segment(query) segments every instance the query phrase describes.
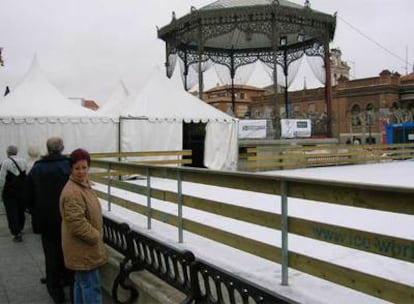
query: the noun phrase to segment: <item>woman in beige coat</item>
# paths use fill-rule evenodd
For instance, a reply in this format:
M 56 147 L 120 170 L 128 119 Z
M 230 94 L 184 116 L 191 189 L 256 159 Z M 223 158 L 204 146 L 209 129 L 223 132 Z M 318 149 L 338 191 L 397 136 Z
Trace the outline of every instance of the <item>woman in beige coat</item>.
M 88 172 L 90 164 L 90 155 L 86 150 L 80 149 L 75 149 L 70 156 L 71 175 L 61 194 L 60 201 L 60 210 L 62 218 L 62 244 L 65 264 L 67 268 L 73 270 L 75 279 L 73 301 L 75 304 L 79 304 L 83 303 L 87 304 L 102 303 L 102 297 L 99 273 L 99 267 L 106 263 L 107 258 L 103 241 L 103 223 L 101 207 L 100 203 L 88 180 Z

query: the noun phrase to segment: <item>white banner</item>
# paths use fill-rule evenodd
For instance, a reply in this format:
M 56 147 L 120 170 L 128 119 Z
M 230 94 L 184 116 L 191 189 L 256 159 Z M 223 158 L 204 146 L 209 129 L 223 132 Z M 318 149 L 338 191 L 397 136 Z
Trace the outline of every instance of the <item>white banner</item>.
M 309 119 L 281 119 L 281 137 L 284 138 L 310 137 L 311 135 L 311 120 Z
M 267 129 L 266 124 L 267 124 L 266 120 L 239 120 L 238 137 L 241 138 L 266 138 L 266 133 Z

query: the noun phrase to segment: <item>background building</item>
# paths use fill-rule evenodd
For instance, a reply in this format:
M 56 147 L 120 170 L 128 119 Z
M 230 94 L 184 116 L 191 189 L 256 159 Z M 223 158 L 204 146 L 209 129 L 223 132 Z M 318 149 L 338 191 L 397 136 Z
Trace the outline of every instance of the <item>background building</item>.
M 337 85 L 332 87 L 332 127 L 333 137 L 343 144 L 357 139 L 362 143 L 380 143 L 384 141 L 386 124 L 393 123 L 414 122 L 414 73 L 404 76 L 385 70 L 376 77 L 350 80 L 344 77 L 339 77 Z M 317 137 L 325 136 L 326 116 L 324 96 L 324 88 L 316 88 L 289 92 L 289 99 L 291 110 L 291 118 L 310 118 L 312 123 L 312 136 Z M 264 114 L 271 112 L 273 120 L 279 121 L 281 109 L 275 109 L 274 99 L 279 100 L 282 108 L 284 95 L 280 93 L 275 96 L 266 94 L 254 98 L 250 105 L 251 118 L 261 118 L 270 119 Z M 275 132 L 277 132 L 277 124 L 275 123 Z
M 328 123 L 332 125 L 332 137 L 337 138 L 340 143 L 347 143 L 355 141 L 362 143 L 378 143 L 385 142 L 385 125 L 391 123 L 414 122 L 414 73 L 403 76 L 384 69 L 378 76 L 360 79 L 350 79 L 350 67 L 342 58 L 342 53 L 339 48 L 331 49 L 332 112 L 332 121 L 328 122 L 324 87 L 309 89 L 304 86 L 303 90 L 289 91 L 288 100 L 290 119 L 310 119 L 312 126 L 312 137 L 326 137 Z M 280 120 L 285 114 L 285 96 L 282 89 L 274 94 L 273 85 L 262 89 L 256 87 L 244 85 L 236 85 L 235 89 L 236 97 L 236 117 L 242 119 L 267 119 L 268 138 L 280 138 Z M 229 112 L 231 108 L 231 85 L 222 86 L 218 85 L 204 93 L 204 101 L 225 112 Z
M 259 88 L 252 86 L 246 85 L 236 84 L 234 85 L 235 97 L 235 110 L 234 116 L 237 118 L 245 118 L 250 116 L 249 110 L 249 106 L 252 101 L 252 98 L 256 97 L 261 96 L 265 93 L 266 89 Z M 231 85 L 225 85 L 221 86 L 218 84 L 213 88 L 204 92 L 203 96 L 203 100 L 207 103 L 224 112 L 232 114 L 232 89 Z
M 330 53 L 331 67 L 331 85 L 333 86 L 337 84 L 339 79 L 345 77 L 345 78 L 350 79 L 350 68 L 347 62 L 343 61 L 342 58 L 342 53 L 340 49 L 338 48 L 333 48 L 335 49 L 331 49 Z

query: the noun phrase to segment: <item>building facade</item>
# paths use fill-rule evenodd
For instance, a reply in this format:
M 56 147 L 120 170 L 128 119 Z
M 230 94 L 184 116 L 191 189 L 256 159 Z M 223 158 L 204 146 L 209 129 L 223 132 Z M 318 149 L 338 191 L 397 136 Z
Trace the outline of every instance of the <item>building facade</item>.
M 342 53 L 339 48 L 331 49 L 331 115 L 330 122 L 327 114 L 325 87 L 309 89 L 305 87 L 301 90 L 288 92 L 288 105 L 289 117 L 293 119 L 310 119 L 312 126 L 312 137 L 327 137 L 329 123 L 331 127 L 332 137 L 337 139 L 341 143 L 357 142 L 364 143 L 380 143 L 385 142 L 385 126 L 390 123 L 414 122 L 414 72 L 404 76 L 385 70 L 375 77 L 359 79 L 350 79 L 350 67 L 342 58 Z M 286 111 L 284 87 L 275 94 L 273 90 L 273 85 L 262 89 L 256 87 L 244 85 L 235 85 L 236 98 L 235 103 L 235 117 L 242 119 L 266 119 L 268 123 L 268 138 L 280 138 L 280 119 L 286 118 Z M 232 113 L 231 86 L 227 85 L 222 86 L 218 85 L 204 93 L 204 101 L 227 113 Z
M 385 125 L 391 123 L 414 122 L 414 73 L 404 76 L 385 70 L 380 73 L 378 77 L 350 80 L 344 77 L 339 77 L 336 85 L 332 87 L 332 137 L 337 138 L 340 143 L 352 142 L 356 140 L 362 143 L 379 143 L 384 142 L 385 134 Z M 314 89 L 304 89 L 299 91 L 289 92 L 289 106 L 292 119 L 306 118 L 312 121 L 312 137 L 326 136 L 326 128 L 328 121 L 325 102 L 325 88 L 316 88 Z M 283 94 L 256 96 L 250 104 L 251 119 L 270 119 L 274 121 L 275 137 L 278 138 L 278 125 L 285 107 Z M 266 113 L 271 113 L 270 117 Z
M 330 50 L 331 72 L 331 85 L 334 86 L 338 84 L 338 80 L 341 78 L 346 77 L 344 78 L 350 79 L 350 68 L 347 62 L 343 61 L 342 58 L 342 53 L 340 49 L 339 48 L 335 48 Z
M 253 98 L 261 96 L 265 93 L 266 89 L 259 88 L 252 86 L 246 85 L 236 84 L 234 85 L 235 95 L 235 106 L 234 117 L 242 119 L 250 116 L 249 110 L 249 106 Z M 232 105 L 232 91 L 231 85 L 225 85 L 221 86 L 218 84 L 210 90 L 203 92 L 203 100 L 207 103 L 224 112 L 231 114 L 233 114 Z

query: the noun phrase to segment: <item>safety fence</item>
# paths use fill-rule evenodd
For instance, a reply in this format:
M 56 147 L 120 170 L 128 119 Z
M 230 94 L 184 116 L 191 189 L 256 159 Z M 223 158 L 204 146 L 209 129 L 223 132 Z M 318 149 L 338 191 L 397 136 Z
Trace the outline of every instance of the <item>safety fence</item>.
M 328 145 L 306 146 L 285 145 L 253 147 L 247 148 L 245 152 L 241 153 L 239 161 L 242 169 L 248 171 L 278 170 L 283 169 L 314 167 L 344 165 L 368 163 L 374 163 L 413 158 L 414 156 L 414 143 L 409 144 L 397 144 L 357 145 Z
M 358 183 L 305 179 L 240 172 L 229 172 L 180 167 L 157 166 L 93 159 L 92 163 L 95 173 L 91 174 L 91 178 L 102 186 L 97 195 L 108 202 L 108 209 L 114 204 L 145 216 L 147 220 L 147 228 L 151 230 L 151 222 L 155 220 L 177 227 L 178 239 L 182 244 L 184 230 L 203 237 L 238 249 L 282 265 L 281 285 L 287 285 L 289 280 L 288 269 L 291 268 L 385 300 L 397 303 L 414 303 L 414 287 L 407 284 L 333 262 L 324 260 L 311 255 L 293 251 L 288 246 L 288 233 L 335 245 L 410 263 L 414 263 L 414 241 L 410 239 L 307 219 L 295 217 L 288 214 L 288 201 L 292 198 L 363 209 L 368 210 L 389 212 L 389 221 L 398 226 L 399 222 L 392 222 L 395 213 L 414 216 L 414 188 L 378 185 L 365 185 Z M 181 188 L 184 182 L 250 191 L 258 194 L 270 194 L 281 208 L 278 213 L 255 209 L 255 201 L 251 202 L 250 207 L 245 207 L 205 198 L 184 193 Z M 219 216 L 273 229 L 281 232 L 281 247 L 214 227 L 205 222 L 198 222 L 191 218 L 183 216 L 183 209 L 188 207 Z M 153 207 L 152 200 L 161 200 L 177 206 L 177 215 Z M 154 187 L 153 182 L 156 178 L 176 183 L 176 191 L 167 190 Z M 122 174 L 136 174 L 146 182 L 142 185 L 118 177 Z M 142 199 L 130 200 L 121 195 L 115 195 L 115 189 L 121 189 L 130 193 L 139 194 Z M 327 233 L 338 237 L 323 237 Z
M 112 292 L 112 296 L 118 304 L 122 302 L 118 296 L 119 287 L 129 291 L 129 297 L 123 303 L 132 303 L 139 300 L 139 291 L 128 281 L 129 273 L 147 270 L 186 295 L 183 304 L 198 303 L 214 304 L 223 303 L 229 304 L 244 303 L 252 303 L 281 304 L 294 303 L 282 296 L 267 290 L 243 279 L 203 260 L 196 258 L 192 252 L 179 250 L 166 243 L 130 229 L 127 224 L 117 222 L 104 216 L 104 239 L 106 243 L 124 256 L 123 260 L 120 264 L 120 271 L 114 281 Z
M 178 150 L 176 151 L 153 151 L 131 152 L 121 152 L 91 153 L 91 158 L 97 159 L 116 160 L 127 162 L 138 163 L 152 164 L 161 165 L 188 165 L 192 163 L 192 150 Z

